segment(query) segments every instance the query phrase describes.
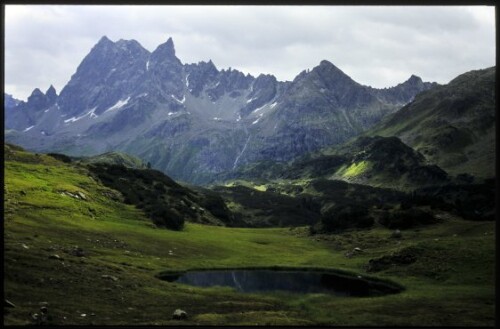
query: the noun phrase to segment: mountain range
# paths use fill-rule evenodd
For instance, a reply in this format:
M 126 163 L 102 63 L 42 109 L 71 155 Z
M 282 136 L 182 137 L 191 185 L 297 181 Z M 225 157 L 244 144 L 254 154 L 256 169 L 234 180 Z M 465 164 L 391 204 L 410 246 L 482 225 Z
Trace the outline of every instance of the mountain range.
M 392 88 L 378 89 L 357 83 L 330 62 L 324 60 L 311 70 L 304 70 L 291 81 L 280 82 L 273 75 L 263 74 L 256 77 L 230 68 L 219 70 L 212 61 L 184 64 L 176 57 L 174 44 L 171 37 L 151 53 L 134 40 L 121 40 L 114 42 L 104 36 L 88 53 L 59 95 L 51 85 L 45 93 L 36 88 L 26 102 L 5 97 L 5 124 L 6 140 L 36 152 L 57 152 L 75 156 L 93 155 L 111 151 L 122 151 L 136 156 L 175 179 L 193 183 L 204 183 L 215 174 L 235 170 L 243 165 L 264 161 L 286 162 L 326 147 L 338 145 L 364 132 L 413 100 L 418 93 L 437 87 L 436 83 L 425 82 L 413 75 L 406 81 Z

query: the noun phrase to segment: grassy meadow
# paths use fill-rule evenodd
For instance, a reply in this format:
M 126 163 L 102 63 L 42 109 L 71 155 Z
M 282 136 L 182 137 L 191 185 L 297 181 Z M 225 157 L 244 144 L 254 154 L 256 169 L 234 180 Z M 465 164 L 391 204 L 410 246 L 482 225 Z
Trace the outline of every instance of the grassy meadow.
M 363 231 L 350 231 L 339 234 L 311 236 L 307 227 L 289 228 L 234 228 L 187 223 L 183 231 L 172 231 L 155 227 L 140 210 L 120 202 L 116 192 L 95 181 L 83 167 L 62 162 L 46 155 L 38 155 L 5 146 L 4 224 L 4 298 L 15 304 L 15 308 L 4 308 L 4 325 L 34 325 L 30 312 L 37 313 L 42 305 L 48 305 L 49 324 L 60 325 L 295 325 L 360 326 L 493 326 L 495 306 L 495 223 L 467 221 L 444 212 L 436 214 L 442 219 L 438 224 L 403 231 L 400 239 L 391 238 L 391 230 L 379 226 Z M 199 288 L 160 280 L 155 276 L 162 271 L 213 268 L 267 267 L 268 266 L 307 267 L 336 269 L 392 281 L 404 286 L 405 290 L 398 294 L 376 297 L 340 297 L 324 294 L 259 293 L 243 294 L 226 287 Z M 419 250 L 414 263 L 394 265 L 375 273 L 365 272 L 369 260 L 413 249 Z M 172 320 L 172 314 L 178 307 L 188 313 L 187 320 Z M 345 254 L 357 247 L 363 250 L 349 258 Z M 83 198 L 74 197 L 78 192 Z

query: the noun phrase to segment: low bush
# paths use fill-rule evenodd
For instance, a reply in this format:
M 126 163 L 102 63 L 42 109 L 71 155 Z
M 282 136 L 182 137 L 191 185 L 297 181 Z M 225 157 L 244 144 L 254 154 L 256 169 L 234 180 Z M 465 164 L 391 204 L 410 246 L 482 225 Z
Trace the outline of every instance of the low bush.
M 132 169 L 119 165 L 101 164 L 89 164 L 89 169 L 107 186 L 117 190 L 123 194 L 125 203 L 135 205 L 138 209 L 142 209 L 149 218 L 158 226 L 174 230 L 181 230 L 184 225 L 184 217 L 179 214 L 193 217 L 197 215 L 186 205 L 182 205 L 179 203 L 170 202 L 188 194 L 188 191 L 160 172 L 155 170 L 147 169 Z
M 327 232 L 340 232 L 347 229 L 356 228 L 360 229 L 372 227 L 375 221 L 370 215 L 368 209 L 359 205 L 342 205 L 340 206 L 334 206 L 323 212 L 320 221 L 320 230 Z
M 65 163 L 71 163 L 72 161 L 70 157 L 66 155 L 57 153 L 48 153 L 47 155 L 52 157 L 56 159 Z
M 155 204 L 152 208 L 151 206 L 150 216 L 153 221 L 156 225 L 161 227 L 165 227 L 172 230 L 181 230 L 184 226 L 184 218 L 175 210 L 170 208 L 164 204 Z
M 410 208 L 408 209 L 399 209 L 386 212 L 379 220 L 380 224 L 388 228 L 393 229 L 406 229 L 411 228 L 416 226 L 432 224 L 439 221 L 434 217 L 432 213 L 418 208 Z

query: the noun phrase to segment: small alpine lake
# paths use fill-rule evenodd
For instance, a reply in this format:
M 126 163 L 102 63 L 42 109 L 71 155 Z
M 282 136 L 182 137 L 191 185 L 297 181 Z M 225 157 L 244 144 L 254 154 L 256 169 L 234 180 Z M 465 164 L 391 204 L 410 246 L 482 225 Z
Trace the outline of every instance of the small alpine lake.
M 162 280 L 200 287 L 211 287 L 218 286 L 234 288 L 238 292 L 246 293 L 283 291 L 302 294 L 322 293 L 345 297 L 360 297 L 377 296 L 398 293 L 405 289 L 398 284 L 384 280 L 357 275 L 337 270 L 315 269 L 269 268 L 241 268 L 239 269 L 215 269 L 193 270 L 179 272 L 165 271 L 156 276 Z

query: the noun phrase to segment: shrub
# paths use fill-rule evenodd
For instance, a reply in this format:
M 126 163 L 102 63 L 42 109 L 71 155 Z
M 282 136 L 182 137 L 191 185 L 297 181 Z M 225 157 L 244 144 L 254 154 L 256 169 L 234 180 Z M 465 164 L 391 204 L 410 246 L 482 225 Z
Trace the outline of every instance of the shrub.
M 150 216 L 154 223 L 159 226 L 163 226 L 169 229 L 176 230 L 181 230 L 184 226 L 184 220 L 182 216 L 178 212 L 173 209 L 168 208 L 165 204 L 157 204 L 152 207 Z
M 386 212 L 384 216 L 380 220 L 380 224 L 388 228 L 393 229 L 406 229 L 411 228 L 416 226 L 432 224 L 439 221 L 429 212 L 418 208 L 410 208 L 408 209 L 404 209 L 394 210 L 391 212 Z
M 65 163 L 71 163 L 72 161 L 70 157 L 66 155 L 57 153 L 48 153 L 47 155 L 52 157 L 56 159 Z
M 226 222 L 230 220 L 230 213 L 225 203 L 221 197 L 219 196 L 209 195 L 203 200 L 202 205 L 204 208 L 208 210 L 211 214 L 220 219 L 224 222 Z
M 166 192 L 166 188 L 165 188 L 164 184 L 157 182 L 155 183 L 154 184 L 154 188 L 157 192 L 162 193 Z
M 320 221 L 320 225 L 323 231 L 330 232 L 339 232 L 351 228 L 366 228 L 370 227 L 374 224 L 374 220 L 369 214 L 368 208 L 358 205 L 342 205 L 333 207 L 323 212 Z
M 97 175 L 105 185 L 119 191 L 123 194 L 125 203 L 134 205 L 138 208 L 143 210 L 146 215 L 156 224 L 169 229 L 178 230 L 182 229 L 184 225 L 184 219 L 179 213 L 185 214 L 191 210 L 187 207 L 180 207 L 179 211 L 172 209 L 171 200 L 167 202 L 165 199 L 169 192 L 169 188 L 175 189 L 178 195 L 186 194 L 185 190 L 169 178 L 160 172 L 153 170 L 144 170 L 127 168 L 121 165 L 93 164 L 88 167 Z M 195 213 L 190 215 L 196 215 Z

